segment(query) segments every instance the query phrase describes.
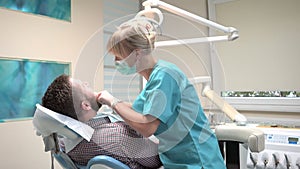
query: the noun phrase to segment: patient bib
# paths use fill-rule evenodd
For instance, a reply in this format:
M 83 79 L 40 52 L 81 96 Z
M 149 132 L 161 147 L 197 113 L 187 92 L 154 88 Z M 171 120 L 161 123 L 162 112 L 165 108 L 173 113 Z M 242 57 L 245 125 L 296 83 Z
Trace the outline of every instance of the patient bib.
M 37 132 L 37 134 L 41 135 L 44 137 L 48 136 L 53 133 L 57 133 L 58 135 L 62 137 L 65 147 L 66 153 L 67 153 L 73 149 L 76 145 L 84 139 L 88 141 L 90 141 L 91 138 L 94 132 L 94 129 L 86 124 L 74 119 L 64 115 L 55 112 L 40 105 L 41 104 L 36 104 L 37 109 L 36 110 L 34 115 L 33 122 L 35 128 Z

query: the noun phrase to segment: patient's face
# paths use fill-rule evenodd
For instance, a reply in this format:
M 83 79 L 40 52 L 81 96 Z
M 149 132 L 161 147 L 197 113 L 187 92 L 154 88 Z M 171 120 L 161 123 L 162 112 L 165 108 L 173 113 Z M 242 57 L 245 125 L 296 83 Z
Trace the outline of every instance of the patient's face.
M 80 97 L 81 99 L 81 101 L 86 100 L 88 100 L 91 104 L 92 108 L 96 111 L 101 107 L 101 105 L 97 103 L 97 95 L 92 89 L 87 82 L 83 82 L 77 79 L 70 78 L 71 83 L 73 88 L 73 92 L 76 92 L 76 95 Z

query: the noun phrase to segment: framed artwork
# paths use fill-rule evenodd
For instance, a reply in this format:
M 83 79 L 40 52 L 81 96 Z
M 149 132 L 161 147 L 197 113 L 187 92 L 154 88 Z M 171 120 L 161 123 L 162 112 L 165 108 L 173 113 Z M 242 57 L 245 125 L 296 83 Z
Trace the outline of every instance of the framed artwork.
M 2 7 L 13 10 L 20 11 L 27 13 L 42 15 L 66 21 L 71 21 L 71 0 L 0 0 L 0 7 Z
M 70 75 L 70 71 L 71 63 L 63 62 L 44 61 L 38 60 L 21 59 L 3 58 L 0 57 L 0 118 L 0 122 L 19 119 L 29 118 L 33 117 L 35 110 L 35 104 L 41 103 L 41 99 L 50 83 L 58 76 L 62 74 L 66 74 Z

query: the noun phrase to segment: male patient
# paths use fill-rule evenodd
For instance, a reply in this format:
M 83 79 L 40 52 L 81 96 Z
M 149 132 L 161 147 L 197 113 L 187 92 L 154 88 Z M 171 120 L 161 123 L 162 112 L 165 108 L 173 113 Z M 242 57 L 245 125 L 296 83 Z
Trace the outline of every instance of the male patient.
M 97 112 L 101 105 L 96 100 L 97 94 L 93 92 L 89 86 L 79 80 L 73 79 L 66 75 L 61 75 L 52 82 L 45 93 L 42 99 L 42 105 L 47 108 L 58 113 L 65 115 L 85 123 L 90 126 L 95 130 L 90 142 L 83 140 L 68 153 L 69 157 L 76 163 L 82 165 L 86 165 L 88 161 L 95 156 L 100 155 L 108 155 L 122 162 L 132 168 L 140 169 L 147 168 L 158 168 L 162 165 L 157 152 L 157 145 L 147 138 L 145 138 L 123 122 L 122 121 L 112 123 L 108 117 L 97 117 Z

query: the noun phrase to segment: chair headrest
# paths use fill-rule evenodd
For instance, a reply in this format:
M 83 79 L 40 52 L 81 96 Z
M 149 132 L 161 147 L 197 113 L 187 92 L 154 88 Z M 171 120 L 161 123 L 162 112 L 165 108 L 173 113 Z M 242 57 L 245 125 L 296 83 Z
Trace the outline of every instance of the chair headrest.
M 33 124 L 36 131 L 38 135 L 42 135 L 44 137 L 48 136 L 53 133 L 57 133 L 60 137 L 63 137 L 66 142 L 65 144 L 67 152 L 71 149 L 75 147 L 78 143 L 84 139 L 88 141 L 90 141 L 91 138 L 94 132 L 94 129 L 86 124 L 74 119 L 64 115 L 55 112 L 40 105 L 41 104 L 36 104 L 36 110 L 33 119 Z

